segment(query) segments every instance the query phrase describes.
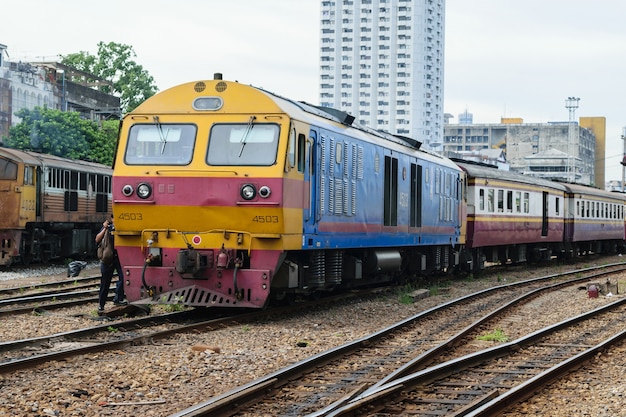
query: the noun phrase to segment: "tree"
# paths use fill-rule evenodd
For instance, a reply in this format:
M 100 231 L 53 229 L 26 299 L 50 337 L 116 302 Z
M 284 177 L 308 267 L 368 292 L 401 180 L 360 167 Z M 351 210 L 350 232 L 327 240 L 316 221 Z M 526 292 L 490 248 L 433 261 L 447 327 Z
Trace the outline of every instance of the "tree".
M 98 162 L 110 166 L 112 165 L 119 125 L 119 120 L 104 121 L 100 127 L 96 121 L 81 119 L 79 112 L 64 112 L 47 108 L 36 107 L 32 110 L 22 109 L 15 114 L 22 119 L 20 123 L 10 128 L 8 138 L 6 138 L 6 145 L 13 148 L 33 151 L 55 155 L 72 159 L 78 159 Z
M 114 89 L 104 85 L 98 88 L 103 92 L 120 96 L 122 113 L 130 112 L 145 100 L 153 95 L 158 91 L 153 78 L 143 67 L 135 62 L 136 54 L 131 46 L 112 42 L 106 43 L 98 42 L 98 54 L 94 56 L 84 51 L 67 55 L 61 57 L 61 63 L 112 82 Z

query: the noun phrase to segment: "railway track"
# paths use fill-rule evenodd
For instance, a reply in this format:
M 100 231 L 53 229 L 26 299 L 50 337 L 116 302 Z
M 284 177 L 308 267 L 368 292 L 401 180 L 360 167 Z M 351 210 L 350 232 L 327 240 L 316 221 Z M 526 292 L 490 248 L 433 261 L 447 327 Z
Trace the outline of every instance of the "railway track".
M 422 386 L 422 392 L 433 393 L 424 403 L 431 403 L 432 408 L 424 411 L 424 415 L 462 415 L 495 394 L 495 382 L 485 382 L 481 389 L 455 388 L 452 381 L 446 389 L 437 390 L 426 384 L 438 380 L 436 369 L 453 376 L 461 368 L 461 358 L 468 357 L 467 366 L 480 362 L 494 349 L 468 351 L 468 342 L 505 315 L 511 319 L 519 317 L 522 308 L 548 292 L 562 291 L 565 287 L 576 288 L 585 282 L 602 280 L 609 274 L 624 270 L 624 265 L 620 264 L 609 267 L 610 271 L 597 272 L 593 269 L 575 271 L 566 275 L 577 277 L 565 281 L 557 275 L 501 286 L 462 298 L 423 312 L 393 326 L 273 373 L 182 411 L 172 416 L 271 415 L 366 415 L 373 412 L 395 414 L 407 408 L 419 414 L 416 399 L 409 406 L 410 398 L 406 391 L 410 385 Z M 509 351 L 517 351 L 523 339 L 519 337 L 516 343 L 507 344 Z M 418 380 L 415 375 L 431 375 L 431 381 Z M 558 345 L 555 341 L 543 340 L 544 345 Z M 459 391 L 468 392 L 463 398 L 456 397 Z M 564 345 L 579 345 L 579 352 L 581 343 L 568 342 Z M 448 410 L 440 414 L 432 409 Z M 491 362 L 492 371 L 499 366 Z M 526 329 L 529 333 L 540 329 Z M 515 378 L 519 378 L 519 372 L 514 372 Z M 434 398 L 442 399 L 438 404 Z M 477 391 L 473 397 L 470 391 Z M 409 384 L 414 378 L 417 382 Z M 542 369 L 538 363 L 536 369 Z
M 614 327 L 616 319 L 626 313 L 626 297 L 612 303 L 540 330 L 505 344 L 444 362 L 386 383 L 381 383 L 332 410 L 325 410 L 324 415 L 331 416 L 362 415 L 372 413 L 393 414 L 401 410 L 410 410 L 411 415 L 488 416 L 506 410 L 510 403 L 524 400 L 540 387 L 578 366 L 585 360 L 591 358 L 601 351 L 624 340 L 626 336 L 626 331 Z
M 117 323 L 107 323 L 102 325 L 33 338 L 0 342 L 0 353 L 5 354 L 0 360 L 0 374 L 17 370 L 26 369 L 49 362 L 89 353 L 104 351 L 130 345 L 144 344 L 154 340 L 161 339 L 178 334 L 198 331 L 205 332 L 278 315 L 289 314 L 327 304 L 330 304 L 373 293 L 369 291 L 359 291 L 330 297 L 294 306 L 261 311 L 227 308 L 215 308 L 208 310 L 196 309 L 125 320 Z M 136 306 L 130 305 L 119 309 L 116 313 L 117 317 L 126 313 L 135 313 Z M 211 318 L 205 318 L 209 313 Z M 373 290 L 374 294 L 380 290 Z
M 18 287 L 6 288 L 0 290 L 0 316 L 4 316 L 14 314 L 27 313 L 37 309 L 54 310 L 80 305 L 97 302 L 100 282 L 100 276 L 91 276 L 82 278 Z M 113 281 L 111 285 L 110 294 L 113 292 L 117 281 Z

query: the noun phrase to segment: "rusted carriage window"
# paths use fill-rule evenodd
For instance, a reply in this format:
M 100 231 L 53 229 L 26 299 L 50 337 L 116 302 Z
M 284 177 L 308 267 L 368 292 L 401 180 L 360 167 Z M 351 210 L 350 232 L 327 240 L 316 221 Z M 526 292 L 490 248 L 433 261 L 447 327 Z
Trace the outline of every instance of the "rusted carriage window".
M 34 167 L 30 166 L 25 166 L 24 173 L 24 185 L 34 185 Z
M 495 202 L 495 191 L 492 189 L 488 189 L 488 195 L 487 199 L 488 207 L 488 212 L 494 212 Z
M 78 211 L 78 193 L 75 191 L 65 191 L 64 196 L 64 210 L 67 211 Z
M 5 180 L 13 180 L 17 179 L 17 171 L 18 167 L 16 163 L 0 158 L 0 179 Z
M 78 190 L 78 172 L 74 171 L 70 171 L 69 174 L 70 177 L 69 182 L 69 187 L 67 187 L 71 190 Z
M 83 172 L 82 172 L 80 173 L 79 174 L 79 189 L 83 191 L 87 191 L 88 181 L 87 182 L 88 174 Z

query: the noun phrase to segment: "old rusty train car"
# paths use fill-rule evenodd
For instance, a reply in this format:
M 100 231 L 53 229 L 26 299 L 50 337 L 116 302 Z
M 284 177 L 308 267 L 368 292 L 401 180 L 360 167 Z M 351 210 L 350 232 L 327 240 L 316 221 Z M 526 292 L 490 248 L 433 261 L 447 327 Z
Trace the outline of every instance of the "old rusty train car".
M 84 161 L 72 160 L 51 155 L 0 147 L 0 266 L 8 266 L 17 260 L 27 265 L 34 261 L 46 262 L 56 258 L 87 258 L 95 253 L 94 235 L 99 229 L 106 214 L 111 212 L 111 185 L 112 169 L 104 165 Z

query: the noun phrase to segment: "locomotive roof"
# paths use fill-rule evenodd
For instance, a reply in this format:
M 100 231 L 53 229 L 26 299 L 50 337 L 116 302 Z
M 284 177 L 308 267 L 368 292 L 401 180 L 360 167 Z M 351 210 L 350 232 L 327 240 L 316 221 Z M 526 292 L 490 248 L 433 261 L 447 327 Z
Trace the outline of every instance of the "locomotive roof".
M 12 148 L 0 147 L 0 155 L 8 159 L 38 166 L 43 166 L 59 168 L 71 169 L 84 172 L 110 174 L 112 173 L 112 169 L 106 165 L 82 160 L 74 160 L 53 155 L 15 149 Z
M 509 181 L 519 183 L 556 189 L 562 191 L 567 191 L 565 185 L 560 183 L 539 178 L 524 175 L 509 171 L 500 170 L 495 167 L 482 164 L 473 163 L 470 161 L 464 161 L 453 159 L 454 162 L 465 171 L 470 177 Z
M 262 89 L 257 89 L 272 98 L 279 107 L 293 118 L 310 123 L 314 125 L 327 128 L 339 133 L 343 133 L 370 143 L 375 143 L 388 148 L 394 149 L 402 153 L 409 154 L 457 170 L 457 166 L 448 159 L 421 149 L 421 143 L 415 139 L 391 134 L 387 132 L 376 130 L 357 124 L 353 124 L 354 117 L 339 110 L 315 106 L 305 102 L 292 100 Z M 323 122 L 328 123 L 325 127 Z

